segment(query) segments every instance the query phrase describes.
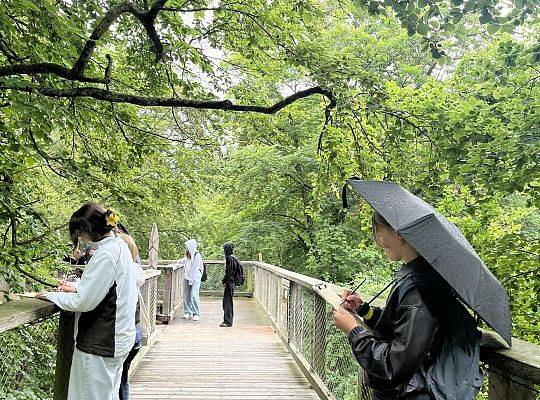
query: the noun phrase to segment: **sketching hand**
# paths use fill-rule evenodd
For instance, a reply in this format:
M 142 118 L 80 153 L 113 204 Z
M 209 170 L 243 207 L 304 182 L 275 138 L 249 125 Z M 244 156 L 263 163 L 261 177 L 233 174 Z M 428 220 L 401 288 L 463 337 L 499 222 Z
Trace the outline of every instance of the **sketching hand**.
M 351 313 L 351 312 L 341 307 L 333 310 L 333 315 L 335 324 L 337 328 L 341 330 L 347 334 L 358 325 L 355 318 Z
M 57 290 L 59 292 L 64 292 L 73 293 L 77 292 L 77 291 L 72 282 L 61 280 L 58 285 Z
M 359 295 L 355 292 L 351 294 L 351 290 L 345 289 L 342 294 L 343 308 L 344 308 L 351 311 L 356 311 L 356 310 L 363 302 Z

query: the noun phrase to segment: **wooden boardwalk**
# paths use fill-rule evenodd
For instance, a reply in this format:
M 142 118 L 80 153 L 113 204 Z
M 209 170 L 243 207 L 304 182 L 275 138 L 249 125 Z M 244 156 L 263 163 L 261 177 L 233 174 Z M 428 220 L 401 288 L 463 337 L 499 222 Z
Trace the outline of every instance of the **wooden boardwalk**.
M 288 399 L 303 400 L 315 400 L 319 398 L 299 369 L 271 325 L 266 316 L 254 300 L 235 298 L 235 326 L 231 328 L 219 328 L 223 314 L 221 306 L 221 299 L 203 299 L 201 305 L 201 320 L 197 322 L 183 320 L 180 315 L 167 326 L 134 372 L 131 378 L 131 400 L 164 399 L 218 399 L 229 400 L 267 399 L 280 400 Z

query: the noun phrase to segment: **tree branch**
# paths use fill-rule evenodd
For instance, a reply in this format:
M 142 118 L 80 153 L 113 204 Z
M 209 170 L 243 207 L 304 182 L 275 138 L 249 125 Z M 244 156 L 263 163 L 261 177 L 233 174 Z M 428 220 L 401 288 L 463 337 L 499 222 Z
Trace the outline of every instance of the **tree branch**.
M 173 107 L 221 110 L 243 112 L 253 112 L 265 114 L 274 114 L 284 108 L 298 100 L 317 94 L 320 94 L 328 98 L 331 102 L 326 107 L 327 113 L 336 106 L 336 99 L 330 90 L 319 87 L 314 87 L 301 91 L 289 96 L 282 100 L 277 102 L 271 106 L 241 105 L 232 103 L 230 100 L 222 100 L 210 101 L 175 98 L 150 97 L 140 96 L 110 91 L 102 89 L 90 87 L 84 87 L 68 89 L 60 89 L 25 86 L 0 86 L 0 90 L 12 90 L 21 92 L 34 93 L 36 92 L 47 97 L 60 98 L 67 98 L 88 97 L 103 101 L 118 103 L 125 103 L 149 107 Z
M 152 48 L 156 55 L 156 62 L 162 59 L 164 55 L 164 48 L 155 28 L 155 20 L 159 12 L 163 7 L 167 0 L 156 0 L 150 9 L 146 12 L 141 11 L 128 1 L 123 2 L 109 9 L 94 29 L 88 40 L 86 42 L 78 58 L 70 69 L 58 64 L 50 63 L 16 64 L 0 67 L 0 76 L 48 74 L 53 74 L 68 80 L 92 83 L 97 83 L 108 84 L 110 81 L 110 74 L 106 69 L 105 78 L 87 77 L 83 74 L 88 64 L 98 42 L 109 29 L 110 27 L 122 14 L 127 13 L 131 14 L 139 20 L 144 27 L 152 43 Z
M 52 228 L 48 231 L 44 233 L 34 237 L 27 239 L 23 241 L 19 241 L 15 244 L 18 246 L 24 246 L 40 240 L 47 236 L 50 232 L 61 228 L 66 226 L 66 224 L 61 224 Z

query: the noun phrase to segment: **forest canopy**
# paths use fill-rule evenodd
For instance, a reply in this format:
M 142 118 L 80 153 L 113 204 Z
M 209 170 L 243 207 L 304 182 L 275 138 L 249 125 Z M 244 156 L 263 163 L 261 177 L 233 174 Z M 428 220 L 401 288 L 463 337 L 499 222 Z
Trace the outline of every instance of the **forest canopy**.
M 84 200 L 103 203 L 117 211 L 144 253 L 153 222 L 160 228 L 160 258 L 179 258 L 186 238 L 197 237 L 207 258 L 221 257 L 221 243 L 233 240 L 242 259 L 254 259 L 260 252 L 267 262 L 343 285 L 361 276 L 370 278 L 366 290 L 375 290 L 390 281 L 393 269 L 372 242 L 367 205 L 361 203 L 345 214 L 338 195 L 347 177 L 396 181 L 425 199 L 459 226 L 492 271 L 510 292 L 515 336 L 539 343 L 540 243 L 540 42 L 539 8 L 537 1 L 449 0 L 388 1 L 244 0 L 203 1 L 3 0 L 0 11 L 0 291 L 16 292 L 49 284 L 58 259 L 71 251 L 66 228 L 67 219 Z

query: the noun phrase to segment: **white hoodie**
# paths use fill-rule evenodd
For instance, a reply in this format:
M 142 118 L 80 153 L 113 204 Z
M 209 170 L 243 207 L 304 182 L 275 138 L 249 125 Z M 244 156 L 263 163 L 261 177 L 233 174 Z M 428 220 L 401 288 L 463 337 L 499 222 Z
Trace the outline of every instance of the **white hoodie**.
M 196 281 L 200 281 L 203 273 L 203 260 L 201 254 L 197 250 L 197 243 L 195 239 L 191 239 L 187 241 L 186 240 L 185 245 L 191 257 L 192 258 L 185 258 L 181 261 L 184 261 L 184 277 L 188 282 L 191 286 Z

